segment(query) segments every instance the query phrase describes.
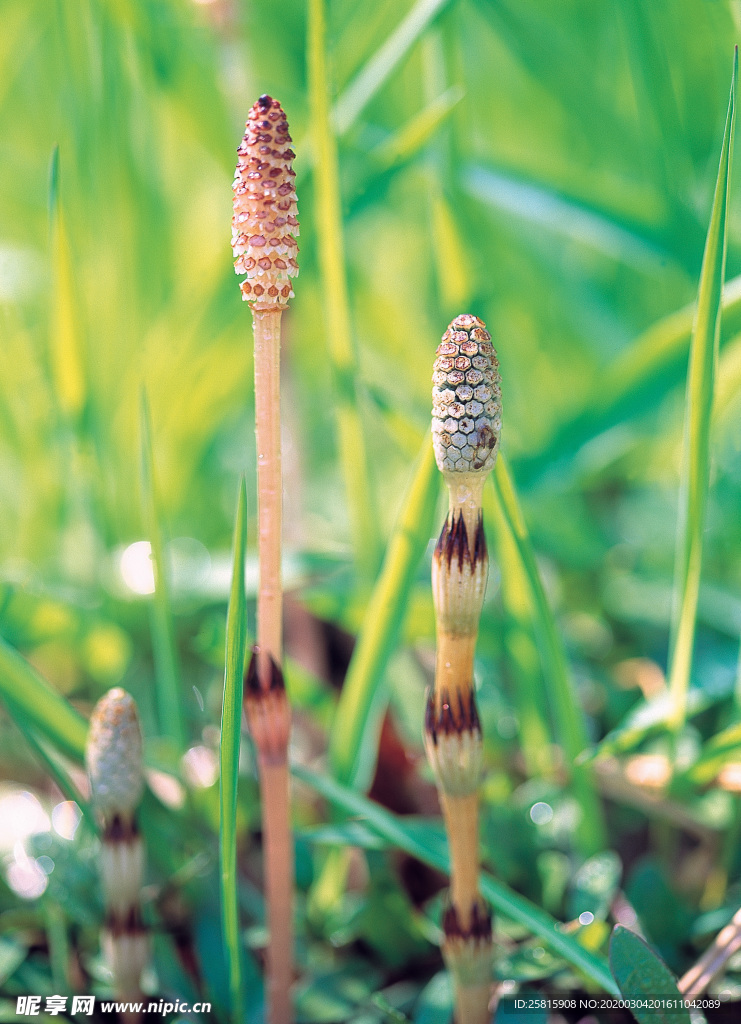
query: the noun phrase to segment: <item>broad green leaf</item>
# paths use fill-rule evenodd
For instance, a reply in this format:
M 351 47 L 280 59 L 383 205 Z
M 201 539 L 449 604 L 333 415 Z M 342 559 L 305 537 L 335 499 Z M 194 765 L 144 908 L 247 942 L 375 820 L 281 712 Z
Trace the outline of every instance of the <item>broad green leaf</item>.
M 452 981 L 448 971 L 441 971 L 432 977 L 421 993 L 416 1004 L 413 1018 L 414 1024 L 449 1024 L 453 1011 L 453 994 Z
M 378 724 L 378 702 L 382 695 L 383 675 L 398 638 L 414 576 L 433 530 L 433 520 L 440 483 L 429 434 L 425 441 L 397 523 L 391 537 L 382 569 L 373 591 L 343 687 L 331 731 L 329 747 L 330 764 L 334 775 L 345 784 L 366 788 L 370 783 L 376 756 L 375 743 Z
M 639 936 L 620 925 L 616 925 L 611 938 L 609 958 L 611 971 L 618 985 L 623 998 L 632 1001 L 632 1013 L 640 1024 L 690 1024 L 690 1013 L 683 1005 L 676 979 L 661 958 Z M 642 1007 L 641 1002 L 648 1002 L 653 1005 Z
M 39 733 L 62 751 L 80 761 L 84 759 L 87 730 L 87 722 L 77 711 L 40 676 L 32 666 L 4 641 L 0 639 L 0 695 L 10 703 L 12 713 L 23 716 L 37 729 Z
M 244 669 L 246 633 L 245 561 L 247 528 L 246 487 L 243 477 L 239 487 L 233 546 L 234 550 L 231 589 L 227 615 L 224 688 L 220 744 L 220 824 L 219 839 L 221 878 L 222 927 L 229 968 L 231 1007 L 235 1024 L 241 1019 L 242 1007 L 241 945 L 239 924 L 236 819 Z
M 320 775 L 302 766 L 294 765 L 292 769 L 294 775 L 344 812 L 363 821 L 365 825 L 399 849 L 438 870 L 449 875 L 450 863 L 447 850 L 435 841 L 430 841 L 426 835 L 408 828 L 404 819 L 395 816 L 379 805 L 334 779 Z M 618 991 L 605 962 L 598 956 L 584 948 L 578 941 L 562 929 L 560 923 L 531 902 L 488 874 L 483 874 L 480 883 L 481 892 L 497 911 L 520 924 L 531 933 L 540 937 L 552 952 L 564 958 L 601 988 L 616 995 Z
M 686 704 L 692 661 L 700 585 L 707 498 L 710 474 L 710 433 L 720 329 L 721 304 L 726 254 L 726 226 L 735 120 L 735 97 L 738 57 L 735 51 L 730 96 L 719 169 L 701 272 L 696 317 L 691 344 L 686 393 L 683 464 L 682 469 L 675 572 L 674 617 L 669 683 L 674 703 L 671 724 L 677 733 L 686 722 Z
M 180 675 L 172 611 L 168 565 L 166 557 L 162 515 L 159 502 L 149 408 L 146 394 L 142 391 L 140 413 L 141 472 L 141 492 L 143 519 L 150 544 L 155 587 L 150 606 L 151 633 L 155 666 L 156 695 L 160 730 L 174 742 L 177 751 L 181 751 L 185 743 L 185 730 L 180 693 Z
M 559 630 L 545 592 L 527 528 L 505 460 L 500 453 L 493 476 L 497 504 L 517 547 L 521 572 L 531 595 L 534 615 L 534 628 L 539 641 L 550 705 L 556 726 L 557 737 L 564 751 L 566 770 L 571 777 L 575 795 L 579 803 L 582 815 L 576 832 L 580 847 L 588 854 L 596 853 L 607 846 L 604 820 L 601 806 L 595 791 L 591 773 L 577 760 L 589 744 L 583 712 L 578 702 Z
M 310 0 L 309 9 L 307 50 L 310 106 L 315 158 L 315 218 L 322 290 L 327 326 L 328 350 L 334 373 L 336 426 L 356 558 L 359 568 L 367 575 L 373 575 L 380 561 L 381 541 L 367 461 L 365 434 L 359 411 L 359 394 L 356 387 L 357 363 L 352 333 L 345 263 L 337 140 L 330 119 L 326 43 L 325 0 Z

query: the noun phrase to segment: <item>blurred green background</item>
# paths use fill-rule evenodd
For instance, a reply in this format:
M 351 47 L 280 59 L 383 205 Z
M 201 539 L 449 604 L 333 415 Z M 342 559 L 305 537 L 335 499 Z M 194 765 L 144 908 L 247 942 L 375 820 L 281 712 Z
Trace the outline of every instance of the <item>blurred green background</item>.
M 431 366 L 436 343 L 452 316 L 469 310 L 486 320 L 500 357 L 504 407 L 503 442 L 591 736 L 597 742 L 643 699 L 663 692 L 669 639 L 689 330 L 720 152 L 733 48 L 741 27 L 739 0 L 431 0 L 328 3 L 324 12 L 332 134 L 338 147 L 340 196 L 323 194 L 316 166 L 331 158 L 308 73 L 306 5 L 206 0 L 1 0 L 0 25 L 0 633 L 85 714 L 109 685 L 125 685 L 140 702 L 152 763 L 180 778 L 188 792 L 186 830 L 153 860 L 161 878 L 185 871 L 182 919 L 190 912 L 202 951 L 219 941 L 213 854 L 217 807 L 215 779 L 229 558 L 238 476 L 248 478 L 250 585 L 254 594 L 256 509 L 250 314 L 241 302 L 229 249 L 232 169 L 247 110 L 261 92 L 278 96 L 287 113 L 297 155 L 301 271 L 284 325 L 283 362 L 287 643 L 297 715 L 296 758 L 322 766 L 338 688 L 429 420 Z M 492 516 L 491 550 L 502 569 L 493 569 L 479 646 L 480 694 L 490 764 L 485 858 L 507 881 L 562 918 L 579 864 L 546 701 L 531 600 L 514 574 L 511 541 Z M 299 877 L 308 929 L 298 961 L 306 979 L 350 963 L 342 1011 L 326 1009 L 319 981 L 302 1003 L 304 1019 L 396 1020 L 369 993 L 413 976 L 404 1013 L 439 965 L 420 907 L 436 886 L 405 882 L 397 861 L 379 854 L 372 886 L 352 875 L 350 896 L 333 886 L 321 844 L 299 835 Z M 654 810 L 624 792 L 662 762 L 641 760 L 607 804 L 611 846 L 632 865 L 622 884 L 682 906 L 642 925 L 677 971 L 740 893 L 734 797 L 690 783 Z M 741 604 L 741 279 L 727 287 L 713 422 L 713 464 L 693 684 L 708 709 L 682 736 L 688 766 L 718 729 L 732 722 Z M 380 729 L 382 761 L 373 790 L 396 811 L 435 814 L 434 794 L 421 757 L 421 707 L 434 641 L 428 554 L 413 575 L 399 648 L 390 641 L 365 774 L 371 784 Z M 190 755 L 158 740 L 169 728 L 157 717 L 147 548 L 152 525 L 141 499 L 141 389 L 149 400 L 160 526 L 166 535 L 176 655 Z M 7 800 L 29 791 L 50 800 L 48 784 L 10 718 L 0 721 L 0 768 Z M 344 348 L 330 324 L 339 302 L 323 261 L 327 201 L 341 213 L 351 344 Z M 59 907 L 48 892 L 28 904 L 13 883 L 0 891 L 0 940 L 29 905 L 45 929 Z M 243 801 L 247 878 L 259 878 L 259 821 L 253 772 L 246 765 Z M 737 169 L 730 186 L 727 281 L 741 273 L 741 207 Z M 337 407 L 349 408 L 367 449 L 355 451 L 337 430 Z M 84 898 L 55 919 L 58 937 L 86 924 Z M 307 828 L 325 814 L 301 789 L 296 819 Z M 243 908 L 259 935 L 258 885 L 246 883 Z M 382 769 L 403 764 L 404 792 L 389 795 Z M 694 838 L 680 861 L 672 851 L 672 827 Z M 348 488 L 348 467 L 366 464 L 368 480 Z M 600 875 L 615 887 L 621 871 L 611 860 Z M 212 829 L 205 854 L 198 826 Z M 429 508 L 432 536 L 443 517 Z M 640 756 L 663 757 L 661 743 Z

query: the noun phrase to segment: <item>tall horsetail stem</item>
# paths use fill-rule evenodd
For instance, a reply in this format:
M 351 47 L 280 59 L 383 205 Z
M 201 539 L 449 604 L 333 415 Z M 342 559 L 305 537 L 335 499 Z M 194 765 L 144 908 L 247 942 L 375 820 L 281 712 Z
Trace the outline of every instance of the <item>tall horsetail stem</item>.
M 104 695 L 94 708 L 90 723 L 86 748 L 86 762 L 91 785 L 93 807 L 102 825 L 102 839 L 100 873 L 105 907 L 105 920 L 101 935 L 101 946 L 113 976 L 117 997 L 135 999 L 139 993 L 140 977 L 149 959 L 149 940 L 141 918 L 140 899 L 144 868 L 144 851 L 135 816 L 144 788 L 142 740 L 136 703 L 122 688 L 114 688 Z
M 281 569 L 282 487 L 280 436 L 280 346 L 282 313 L 293 295 L 292 280 L 298 273 L 296 237 L 299 231 L 291 142 L 285 113 L 277 100 L 263 94 L 251 108 L 238 154 L 233 190 L 232 244 L 237 274 L 246 275 L 240 286 L 242 297 L 251 305 L 253 320 L 256 429 L 258 461 L 258 500 L 260 580 L 257 605 L 257 643 L 245 684 L 245 710 L 258 755 L 262 805 L 265 891 L 270 937 L 267 962 L 269 1024 L 289 1024 L 291 1017 L 291 986 L 293 978 L 293 934 L 292 917 L 294 873 L 287 752 L 290 729 L 290 711 L 282 677 L 282 592 Z
M 443 954 L 454 980 L 457 1024 L 486 1024 L 490 1018 L 492 926 L 490 913 L 479 892 L 479 789 L 483 766 L 483 739 L 474 690 L 474 655 L 488 574 L 488 559 L 481 504 L 484 481 L 496 462 L 501 428 L 501 390 L 496 355 L 484 323 L 473 315 L 460 315 L 449 325 L 437 350 L 433 374 L 432 434 L 436 460 L 449 489 L 449 511 L 433 556 L 432 585 L 437 627 L 437 654 L 434 686 L 428 697 L 425 719 L 425 746 L 437 783 L 450 846 L 451 882 L 448 907 L 443 917 Z

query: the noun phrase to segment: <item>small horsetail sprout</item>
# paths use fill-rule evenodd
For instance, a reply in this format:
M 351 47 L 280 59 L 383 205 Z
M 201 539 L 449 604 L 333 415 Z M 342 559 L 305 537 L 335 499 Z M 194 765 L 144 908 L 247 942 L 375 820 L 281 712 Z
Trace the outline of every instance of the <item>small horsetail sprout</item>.
M 267 965 L 270 1024 L 288 1024 L 291 1018 L 291 985 L 293 978 L 292 898 L 294 875 L 287 754 L 290 726 L 290 711 L 282 680 L 282 599 L 281 560 L 282 486 L 280 439 L 280 345 L 282 313 L 293 295 L 291 281 L 298 273 L 296 236 L 299 232 L 291 144 L 286 117 L 278 101 L 263 94 L 251 108 L 238 155 L 233 191 L 232 243 L 236 273 L 246 275 L 240 286 L 243 299 L 250 304 L 253 316 L 256 431 L 258 459 L 259 545 L 260 581 L 257 606 L 257 646 L 247 680 L 245 700 L 248 721 L 258 752 L 263 820 L 265 888 L 270 937 Z
M 451 859 L 450 905 L 444 916 L 443 955 L 454 978 L 457 1024 L 485 1024 L 489 1019 L 492 932 L 490 914 L 479 894 L 478 820 L 479 786 L 483 768 L 483 737 L 475 699 L 473 672 L 475 648 L 488 575 L 488 559 L 481 504 L 484 481 L 496 462 L 501 428 L 501 389 L 496 356 L 484 323 L 472 315 L 461 315 L 451 322 L 437 351 L 433 375 L 432 433 L 435 458 L 449 488 L 449 511 L 433 556 L 432 586 L 437 628 L 437 653 L 434 689 L 429 693 L 425 721 L 425 748 L 437 781 L 448 837 Z
M 140 898 L 144 868 L 144 851 L 135 816 L 144 788 L 141 730 L 135 700 L 122 688 L 113 688 L 98 702 L 91 717 L 86 750 L 86 762 L 91 784 L 92 804 L 102 824 L 101 880 L 107 917 L 101 935 L 101 945 L 113 976 L 117 995 L 129 998 L 138 995 L 140 978 L 149 958 L 149 943 L 147 933 L 141 919 Z

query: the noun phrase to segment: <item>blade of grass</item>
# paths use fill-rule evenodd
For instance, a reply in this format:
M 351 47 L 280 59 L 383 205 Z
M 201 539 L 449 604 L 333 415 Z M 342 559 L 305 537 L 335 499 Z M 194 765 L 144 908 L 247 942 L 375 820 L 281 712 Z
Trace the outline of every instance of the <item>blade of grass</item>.
M 686 720 L 686 703 L 692 660 L 701 574 L 704 528 L 710 472 L 710 434 L 715 372 L 719 342 L 721 301 L 726 255 L 726 225 L 735 120 L 735 98 L 738 58 L 737 48 L 735 52 L 729 102 L 717 180 L 699 284 L 696 320 L 692 335 L 686 394 L 683 462 L 680 489 L 680 509 L 678 522 L 673 631 L 670 662 L 669 685 L 675 705 L 670 725 L 676 731 L 681 730 Z
M 74 708 L 41 677 L 31 665 L 6 643 L 0 639 L 0 692 L 12 707 L 14 713 L 33 725 L 42 736 L 46 738 L 61 751 L 80 761 L 84 760 L 87 731 L 87 722 Z
M 582 852 L 589 856 L 607 847 L 607 841 L 602 809 L 595 792 L 589 768 L 575 761 L 589 744 L 583 713 L 575 694 L 561 637 L 544 589 L 534 552 L 506 461 L 500 453 L 493 476 L 496 496 L 503 517 L 516 543 L 521 569 L 532 597 L 535 631 L 539 641 L 557 735 L 564 753 L 565 766 L 581 809 L 581 818 L 575 833 Z
M 448 874 L 450 866 L 448 854 L 441 844 L 429 843 L 417 833 L 407 828 L 404 822 L 376 803 L 329 777 L 315 773 L 303 766 L 293 765 L 293 774 L 338 808 L 358 819 L 380 837 L 431 867 Z M 555 953 L 568 961 L 604 990 L 617 995 L 617 989 L 604 960 L 584 947 L 570 935 L 563 931 L 561 925 L 547 913 L 491 876 L 484 873 L 481 879 L 481 892 L 500 913 L 521 925 L 538 937 Z
M 591 391 L 593 401 L 579 410 L 561 425 L 545 447 L 533 455 L 517 459 L 518 480 L 521 487 L 532 487 L 545 475 L 571 474 L 578 465 L 575 456 L 584 445 L 598 435 L 621 423 L 654 409 L 659 403 L 686 375 L 686 361 L 696 309 L 694 303 L 668 315 L 639 335 L 630 347 L 596 376 Z M 729 340 L 741 330 L 741 275 L 731 280 L 725 287 L 722 300 L 723 328 L 722 340 Z
M 337 433 L 356 558 L 359 568 L 368 576 L 375 572 L 381 557 L 381 541 L 368 470 L 364 430 L 359 415 L 356 356 L 352 336 L 345 266 L 337 141 L 330 123 L 324 0 L 310 0 L 308 28 L 308 68 L 311 121 L 313 129 L 315 161 L 316 224 L 322 285 L 326 314 L 329 352 L 334 371 L 336 398 Z
M 94 834 L 99 831 L 95 816 L 89 803 L 82 795 L 76 784 L 62 762 L 48 751 L 36 732 L 27 722 L 24 714 L 14 703 L 11 699 L 5 695 L 4 699 L 12 718 L 35 757 L 46 771 L 66 800 L 76 802 Z
M 332 727 L 329 744 L 330 763 L 333 774 L 343 783 L 363 788 L 370 784 L 376 752 L 368 749 L 373 742 L 377 716 L 373 712 L 385 670 L 397 640 L 414 575 L 431 536 L 440 481 L 429 435 L 425 438 L 416 469 L 389 544 L 383 566 L 373 591 L 343 687 Z
M 66 220 L 61 205 L 59 147 L 55 146 L 52 155 L 50 171 L 49 200 L 49 214 L 53 273 L 52 318 L 50 345 L 50 361 L 55 394 L 63 414 L 74 420 L 82 413 L 86 400 L 86 383 L 80 321 L 74 285 L 73 264 L 69 244 Z
M 180 668 L 178 662 L 163 536 L 161 511 L 159 506 L 154 455 L 152 444 L 150 414 L 146 393 L 142 391 L 140 413 L 141 465 L 141 489 L 143 518 L 151 549 L 155 589 L 150 605 L 150 621 L 155 668 L 155 688 L 160 730 L 173 741 L 178 752 L 183 750 L 185 743 L 185 733 L 180 695 Z
M 371 152 L 371 157 L 377 161 L 380 168 L 385 169 L 407 162 L 419 153 L 464 96 L 464 89 L 456 84 L 434 99 L 389 138 Z
M 673 703 L 669 691 L 649 701 L 642 701 L 626 715 L 622 723 L 605 736 L 601 742 L 585 751 L 579 758 L 579 763 L 586 763 L 595 759 L 632 751 L 646 740 L 657 734 L 664 733 L 669 726 L 673 710 Z M 686 709 L 688 719 L 696 717 L 709 709 L 725 702 L 734 694 L 735 681 L 723 678 L 713 686 L 693 689 L 688 693 Z
M 504 641 L 511 672 L 521 726 L 520 730 L 521 742 L 520 747 L 527 772 L 531 776 L 552 776 L 554 772 L 551 731 L 547 713 L 548 702 L 544 688 L 539 656 L 530 627 L 534 617 L 532 596 L 523 572 L 515 538 L 500 504 L 487 497 L 484 509 L 488 519 L 491 512 L 495 518 L 496 553 L 501 573 L 502 603 L 508 620 Z
M 516 177 L 499 170 L 470 164 L 463 172 L 463 185 L 470 194 L 492 208 L 512 215 L 592 248 L 612 259 L 618 260 L 643 272 L 655 272 L 664 268 L 671 259 L 670 255 L 650 239 L 640 235 L 636 229 L 626 227 L 609 214 L 547 186 Z
M 417 2 L 387 39 L 376 51 L 345 89 L 335 104 L 332 120 L 337 133 L 341 135 L 350 129 L 362 111 L 381 88 L 425 30 L 447 5 L 451 0 L 417 0 Z
M 234 535 L 234 554 L 231 590 L 227 614 L 225 668 L 220 747 L 220 824 L 219 837 L 221 880 L 222 927 L 229 968 L 232 1017 L 236 1024 L 242 1017 L 242 984 L 238 900 L 236 818 L 246 631 L 245 563 L 247 527 L 245 478 L 240 481 Z

